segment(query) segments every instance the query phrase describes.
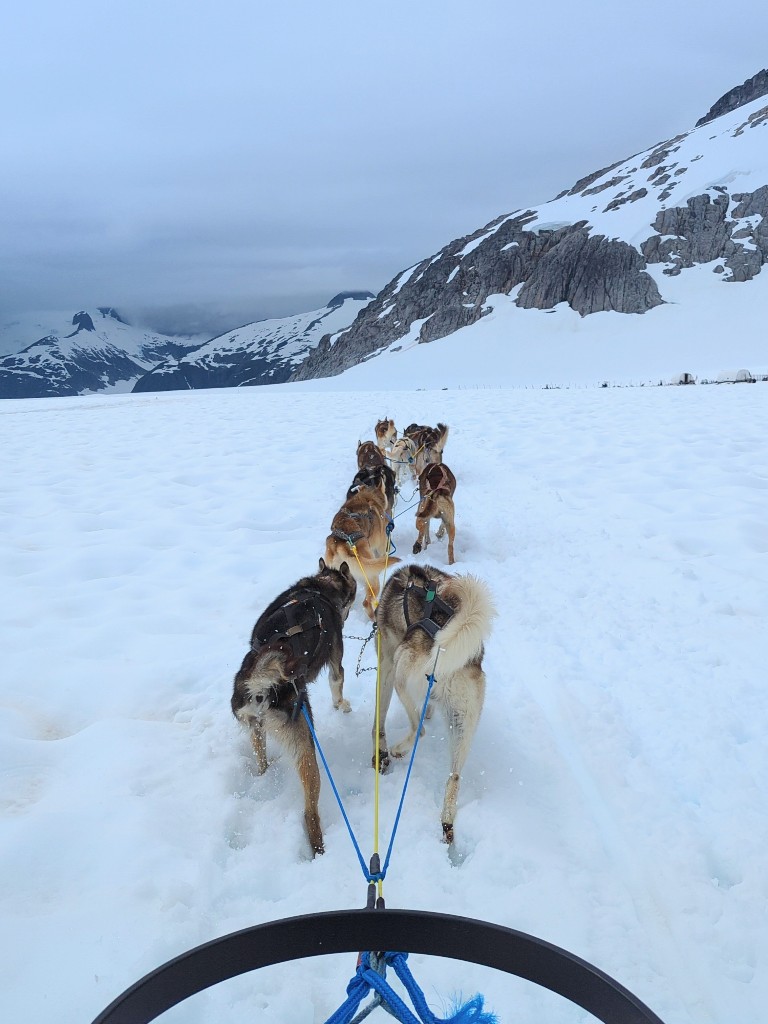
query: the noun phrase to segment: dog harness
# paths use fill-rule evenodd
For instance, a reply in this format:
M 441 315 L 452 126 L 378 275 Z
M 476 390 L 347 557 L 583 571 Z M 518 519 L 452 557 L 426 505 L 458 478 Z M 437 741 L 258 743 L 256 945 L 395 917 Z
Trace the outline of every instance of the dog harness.
M 433 463 L 424 469 L 429 469 L 433 466 L 440 469 L 441 477 L 439 483 L 435 487 L 430 486 L 423 496 L 425 497 L 442 492 L 450 496 L 450 483 L 445 466 L 441 463 Z
M 403 592 L 403 613 L 407 628 L 422 628 L 433 640 L 438 631 L 445 627 L 454 614 L 454 609 L 437 595 L 437 581 L 428 580 L 426 586 L 422 586 L 411 580 L 406 586 Z M 411 621 L 408 610 L 408 596 L 409 592 L 422 596 L 424 601 L 423 616 L 419 620 Z M 436 612 L 441 622 L 432 618 Z
M 264 646 L 287 643 L 294 657 L 299 658 L 309 654 L 304 648 L 303 634 L 312 629 L 318 629 L 319 633 L 312 656 L 314 657 L 323 635 L 326 631 L 321 611 L 316 607 L 318 601 L 330 607 L 331 601 L 323 594 L 306 586 L 272 613 L 261 625 L 258 636 L 252 638 L 251 649 L 257 654 Z
M 329 607 L 333 607 L 331 600 L 320 592 L 306 586 L 272 613 L 261 625 L 258 635 L 251 640 L 251 649 L 256 653 L 266 646 L 288 646 L 294 658 L 314 659 L 326 631 L 322 613 L 316 606 L 318 601 Z M 300 676 L 293 682 L 283 682 L 270 688 L 267 700 L 270 708 L 284 710 L 293 721 L 297 718 L 306 700 L 306 681 Z M 318 633 L 314 649 L 311 653 L 305 649 L 307 638 L 303 635 L 316 628 Z
M 360 531 L 349 533 L 337 528 L 331 528 L 331 535 L 346 542 L 352 547 L 357 541 L 365 536 L 365 531 Z M 373 513 L 370 509 L 365 512 L 344 512 L 345 518 L 353 519 L 357 520 L 368 519 L 369 521 L 373 519 Z

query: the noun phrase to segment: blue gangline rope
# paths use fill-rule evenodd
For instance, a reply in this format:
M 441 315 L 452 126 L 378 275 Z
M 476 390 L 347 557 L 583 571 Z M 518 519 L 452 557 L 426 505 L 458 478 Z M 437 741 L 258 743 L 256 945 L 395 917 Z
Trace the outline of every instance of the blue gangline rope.
M 421 713 L 419 724 L 411 754 L 391 835 L 383 867 L 380 872 L 371 872 L 367 867 L 345 809 L 306 706 L 302 702 L 301 709 L 329 780 L 331 787 L 340 809 L 367 883 L 383 881 L 386 875 L 401 815 L 415 757 L 431 692 L 435 680 L 434 671 L 427 676 L 428 683 L 427 690 Z M 439 648 L 434 665 L 439 655 Z
M 378 954 L 368 951 L 361 953 L 355 975 L 347 986 L 347 1000 L 327 1019 L 326 1024 L 360 1024 L 377 1006 L 381 1006 L 401 1024 L 499 1024 L 496 1015 L 483 1010 L 484 1000 L 478 993 L 447 1018 L 438 1018 L 429 1009 L 424 995 L 412 975 L 407 965 L 408 954 L 404 952 L 383 952 Z M 367 868 L 306 706 L 302 701 L 301 708 L 345 822 L 366 880 L 370 884 L 384 879 L 388 868 L 431 692 L 435 681 L 435 670 L 440 651 L 438 646 L 432 671 L 427 677 L 428 685 L 388 848 L 382 871 L 373 872 Z M 391 966 L 404 986 L 419 1017 L 417 1017 L 386 981 L 386 966 Z M 361 1002 L 373 988 L 375 994 L 370 1004 L 357 1012 Z
M 356 1024 L 367 1016 L 376 1006 L 381 1005 L 402 1024 L 498 1024 L 495 1014 L 483 1010 L 484 1001 L 482 995 L 475 995 L 448 1018 L 438 1018 L 430 1011 L 423 993 L 415 981 L 407 965 L 408 954 L 403 952 L 385 952 L 379 955 L 363 952 L 361 956 L 356 972 L 347 987 L 347 999 L 324 1024 Z M 418 1017 L 411 1010 L 386 981 L 386 966 L 391 966 L 406 989 Z M 362 1000 L 372 988 L 376 992 L 373 1001 L 352 1019 Z
M 384 876 L 372 876 L 367 867 L 345 810 L 340 796 L 310 717 L 305 705 L 302 701 L 301 709 L 320 757 L 345 822 L 355 850 L 367 882 L 377 881 Z

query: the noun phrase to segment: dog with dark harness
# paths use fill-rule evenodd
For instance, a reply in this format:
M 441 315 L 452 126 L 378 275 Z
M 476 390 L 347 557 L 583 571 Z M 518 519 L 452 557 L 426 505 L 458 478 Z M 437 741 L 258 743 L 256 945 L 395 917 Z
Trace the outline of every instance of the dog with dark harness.
M 380 466 L 367 467 L 357 471 L 347 492 L 346 498 L 350 500 L 362 487 L 383 487 L 386 500 L 386 510 L 389 516 L 392 516 L 397 489 L 395 471 L 385 464 Z
M 456 478 L 448 466 L 443 463 L 426 465 L 419 478 L 420 501 L 416 513 L 416 526 L 418 534 L 412 553 L 417 554 L 431 543 L 430 530 L 430 519 L 440 519 L 440 524 L 436 537 L 441 540 L 447 530 L 448 538 L 448 565 L 454 564 L 455 517 L 454 495 L 456 486 Z
M 382 591 L 377 616 L 381 653 L 379 728 L 373 727 L 374 766 L 378 749 L 380 771 L 384 771 L 390 766 L 390 757 L 400 758 L 410 753 L 417 735 L 429 678 L 434 679 L 429 703 L 443 710 L 449 734 L 451 769 L 445 791 L 441 818 L 444 842 L 453 843 L 460 778 L 482 710 L 485 690 L 485 676 L 482 666 L 484 648 L 496 613 L 488 587 L 476 577 L 448 574 L 433 566 L 408 565 L 400 568 L 390 577 Z M 410 732 L 392 748 L 388 747 L 385 726 L 393 690 L 397 694 L 406 711 L 410 725 Z
M 233 713 L 249 730 L 258 773 L 263 774 L 267 769 L 266 736 L 271 736 L 287 750 L 293 759 L 304 793 L 304 814 L 307 833 L 314 855 L 324 851 L 318 806 L 320 777 L 312 736 L 302 709 L 313 720 L 307 687 L 327 665 L 334 708 L 349 712 L 350 706 L 343 696 L 343 628 L 358 587 L 346 561 L 333 569 L 321 558 L 317 575 L 302 578 L 272 601 L 253 627 L 249 649 L 235 678 L 231 705 Z

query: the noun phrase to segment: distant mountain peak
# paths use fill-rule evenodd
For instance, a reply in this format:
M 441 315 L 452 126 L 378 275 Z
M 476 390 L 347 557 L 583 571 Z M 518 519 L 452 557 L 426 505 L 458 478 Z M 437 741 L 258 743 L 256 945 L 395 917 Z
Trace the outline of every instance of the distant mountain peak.
M 86 311 L 80 311 L 73 316 L 72 323 L 76 328 L 76 330 L 66 337 L 71 337 L 83 330 L 94 332 L 96 330 L 91 317 Z
M 697 128 L 768 93 L 768 69 L 764 69 L 740 85 L 735 87 L 722 96 L 710 109 L 705 115 L 696 122 Z
M 369 300 L 374 298 L 373 292 L 365 291 L 346 291 L 336 295 L 328 302 L 327 307 L 333 309 L 342 305 L 346 300 L 361 301 Z
M 124 325 L 128 326 L 127 321 L 125 321 L 113 307 L 97 307 L 99 313 L 101 313 L 103 318 L 110 318 Z

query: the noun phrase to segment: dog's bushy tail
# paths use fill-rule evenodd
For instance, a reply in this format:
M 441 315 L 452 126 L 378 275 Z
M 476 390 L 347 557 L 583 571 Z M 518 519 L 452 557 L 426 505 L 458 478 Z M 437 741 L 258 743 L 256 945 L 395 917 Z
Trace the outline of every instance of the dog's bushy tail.
M 421 644 L 418 651 L 402 644 L 401 654 L 396 655 L 396 661 L 403 657 L 408 660 L 407 677 L 412 678 L 431 674 L 436 664 L 435 673 L 437 678 L 449 676 L 463 668 L 470 662 L 481 655 L 484 644 L 490 634 L 492 621 L 497 614 L 489 588 L 484 581 L 470 575 L 452 577 L 450 584 L 451 592 L 459 599 L 456 611 L 443 628 L 437 632 L 428 651 Z
M 437 428 L 439 435 L 438 440 L 431 446 L 434 451 L 442 455 L 446 443 L 448 438 L 449 428 L 446 424 L 438 423 Z

